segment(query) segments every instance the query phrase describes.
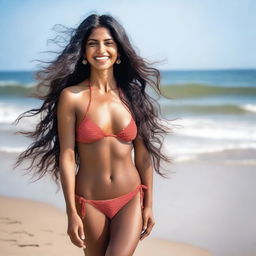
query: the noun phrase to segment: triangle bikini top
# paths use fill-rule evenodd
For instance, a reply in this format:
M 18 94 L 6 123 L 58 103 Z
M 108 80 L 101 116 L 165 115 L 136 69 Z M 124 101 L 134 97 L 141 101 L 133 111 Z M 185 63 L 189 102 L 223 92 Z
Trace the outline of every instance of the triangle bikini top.
M 78 126 L 76 130 L 76 141 L 83 143 L 92 143 L 102 139 L 102 138 L 110 136 L 115 137 L 123 141 L 128 142 L 129 142 L 135 139 L 137 135 L 137 127 L 135 122 L 132 116 L 131 117 L 129 124 L 116 134 L 108 134 L 103 131 L 100 127 L 87 117 L 87 114 L 90 106 L 92 94 L 92 89 L 90 84 L 89 83 L 90 94 L 88 106 L 84 116 L 81 122 Z M 119 96 L 121 92 L 122 93 L 121 89 L 118 86 Z

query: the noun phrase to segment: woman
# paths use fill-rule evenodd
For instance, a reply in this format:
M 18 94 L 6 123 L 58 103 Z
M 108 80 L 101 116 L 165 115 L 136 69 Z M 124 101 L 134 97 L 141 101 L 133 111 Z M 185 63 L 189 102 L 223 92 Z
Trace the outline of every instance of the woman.
M 45 101 L 41 108 L 24 112 L 32 115 L 41 114 L 41 119 L 34 132 L 23 132 L 36 140 L 29 148 L 20 155 L 16 162 L 18 166 L 24 159 L 30 158 L 33 160 L 29 168 L 31 171 L 36 162 L 37 172 L 40 178 L 46 173 L 51 173 L 57 183 L 61 181 L 66 204 L 66 208 L 68 219 L 68 234 L 71 240 L 76 246 L 84 248 L 85 255 L 94 256 L 106 255 L 110 256 L 132 255 L 139 241 L 149 235 L 155 223 L 152 208 L 153 166 L 157 173 L 164 177 L 160 170 L 160 161 L 172 162 L 161 151 L 162 143 L 160 138 L 166 133 L 168 128 L 157 122 L 159 118 L 152 99 L 145 91 L 146 85 L 150 85 L 159 91 L 159 71 L 148 66 L 147 62 L 136 54 L 122 26 L 111 15 L 101 15 L 91 14 L 71 33 L 71 39 L 57 59 L 44 69 L 38 72 L 37 77 L 40 81 L 39 86 L 44 86 L 48 89 L 44 96 L 37 96 Z

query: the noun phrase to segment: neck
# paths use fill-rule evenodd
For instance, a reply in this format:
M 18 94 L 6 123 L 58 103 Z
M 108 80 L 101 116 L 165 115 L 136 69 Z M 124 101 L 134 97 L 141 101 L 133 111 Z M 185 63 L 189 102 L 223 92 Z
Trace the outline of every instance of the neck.
M 115 79 L 113 73 L 113 68 L 111 69 L 101 70 L 91 69 L 90 81 L 90 85 L 95 88 L 96 88 L 100 91 L 105 92 L 107 92 L 111 90 L 117 89 L 117 87 Z

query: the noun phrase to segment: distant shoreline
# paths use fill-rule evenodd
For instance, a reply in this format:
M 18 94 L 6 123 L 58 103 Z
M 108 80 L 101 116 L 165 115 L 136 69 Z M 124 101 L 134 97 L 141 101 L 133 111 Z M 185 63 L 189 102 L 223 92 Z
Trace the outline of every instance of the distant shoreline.
M 163 69 L 159 68 L 160 71 L 167 72 L 171 71 L 178 72 L 186 72 L 193 71 L 191 72 L 198 71 L 241 71 L 245 70 L 252 71 L 256 71 L 256 68 L 252 67 L 249 68 L 245 67 L 233 67 L 235 68 L 229 67 L 231 68 L 206 68 L 208 69 L 200 68 L 192 69 L 188 68 L 174 69 L 171 68 L 167 69 Z M 0 69 L 0 73 L 3 72 L 36 72 L 40 70 L 22 69 L 17 70 L 13 69 Z

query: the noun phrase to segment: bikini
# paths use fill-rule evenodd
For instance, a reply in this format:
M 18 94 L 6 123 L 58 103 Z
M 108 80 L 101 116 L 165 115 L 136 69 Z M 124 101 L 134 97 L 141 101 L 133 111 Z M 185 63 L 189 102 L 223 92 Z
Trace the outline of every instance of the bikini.
M 88 106 L 83 119 L 79 125 L 76 134 L 76 141 L 83 143 L 92 143 L 101 139 L 105 137 L 110 136 L 115 137 L 126 142 L 130 142 L 130 141 L 134 140 L 137 134 L 137 128 L 134 120 L 131 115 L 131 118 L 129 124 L 116 134 L 109 134 L 105 133 L 102 129 L 87 117 L 87 113 L 89 109 L 91 103 L 92 93 L 92 89 L 90 85 L 89 83 L 90 93 L 90 94 Z M 118 86 L 119 97 L 121 93 L 122 93 L 120 88 Z
M 115 137 L 120 140 L 126 142 L 132 141 L 136 138 L 137 134 L 137 127 L 132 115 L 129 124 L 116 134 L 109 134 L 105 133 L 102 129 L 87 117 L 87 114 L 90 106 L 92 95 L 92 89 L 89 83 L 90 94 L 88 106 L 83 119 L 79 125 L 76 131 L 76 141 L 83 143 L 92 143 L 102 139 L 109 136 Z M 141 208 L 144 208 L 143 203 L 144 194 L 143 189 L 147 189 L 147 186 L 140 184 L 135 189 L 128 193 L 111 199 L 101 200 L 96 200 L 86 199 L 82 196 L 75 194 L 75 197 L 81 205 L 81 217 L 84 218 L 86 214 L 86 203 L 90 204 L 102 212 L 106 216 L 111 219 L 136 195 L 139 190 L 140 194 L 140 200 Z M 118 86 L 119 97 L 122 92 Z

